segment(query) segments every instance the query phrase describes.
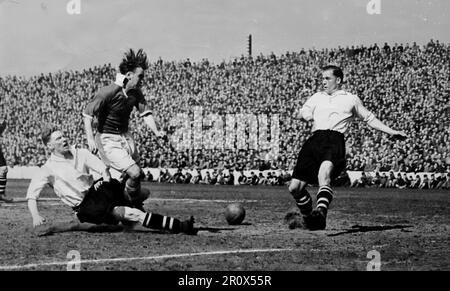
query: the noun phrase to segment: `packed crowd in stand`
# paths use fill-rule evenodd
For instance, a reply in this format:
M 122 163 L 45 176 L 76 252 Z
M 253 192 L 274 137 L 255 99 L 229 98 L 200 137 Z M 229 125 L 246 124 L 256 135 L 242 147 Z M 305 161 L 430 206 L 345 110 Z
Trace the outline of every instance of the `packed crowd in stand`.
M 442 109 L 450 103 L 450 45 L 431 40 L 426 45 L 406 44 L 390 44 L 327 49 L 304 49 L 279 55 L 261 55 L 251 58 L 243 56 L 216 64 L 203 60 L 198 62 L 157 60 L 151 64 L 147 72 L 143 92 L 154 109 L 154 115 L 160 127 L 170 134 L 176 130 L 172 120 L 178 113 L 186 113 L 193 124 L 193 107 L 201 106 L 205 114 L 217 114 L 221 115 L 244 113 L 271 116 L 278 113 L 280 125 L 279 152 L 275 154 L 264 149 L 189 149 L 177 150 L 165 141 L 157 140 L 135 114 L 130 125 L 141 154 L 141 166 L 145 168 L 215 169 L 221 173 L 225 170 L 234 171 L 265 170 L 289 172 L 295 164 L 299 148 L 310 134 L 311 124 L 293 118 L 294 112 L 313 94 L 321 89 L 320 67 L 329 64 L 336 64 L 344 68 L 345 78 L 344 89 L 358 95 L 368 109 L 389 126 L 405 131 L 411 137 L 405 141 L 391 141 L 387 135 L 373 130 L 361 122 L 354 122 L 347 137 L 348 163 L 347 169 L 367 172 L 450 173 L 450 119 Z M 116 69 L 109 64 L 80 71 L 65 71 L 34 76 L 29 78 L 20 76 L 0 76 L 1 111 L 7 122 L 7 128 L 2 138 L 2 147 L 9 166 L 28 165 L 42 165 L 47 154 L 38 137 L 43 123 L 51 123 L 60 127 L 76 145 L 86 147 L 82 116 L 84 106 L 100 87 L 110 84 L 115 79 Z M 244 183 L 254 184 L 271 183 L 250 176 Z M 278 180 L 272 184 L 284 184 Z M 206 179 L 200 176 L 199 183 Z M 289 178 L 287 173 L 281 180 Z

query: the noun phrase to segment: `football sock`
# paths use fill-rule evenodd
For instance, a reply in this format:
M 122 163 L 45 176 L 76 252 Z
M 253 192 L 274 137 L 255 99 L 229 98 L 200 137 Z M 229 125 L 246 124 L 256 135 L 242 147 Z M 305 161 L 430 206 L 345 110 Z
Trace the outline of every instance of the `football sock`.
M 0 177 L 0 197 L 4 197 L 5 193 L 6 186 L 7 180 L 6 173 L 5 175 L 1 174 Z
M 317 208 L 323 208 L 326 212 L 333 198 L 333 190 L 328 186 L 324 185 L 319 188 L 317 195 Z
M 166 230 L 171 231 L 175 233 L 179 233 L 181 230 L 181 221 L 175 218 L 154 213 L 148 212 L 147 212 L 144 219 L 143 224 L 144 227 L 155 229 Z
M 306 188 L 303 188 L 300 192 L 300 198 L 295 198 L 297 206 L 300 210 L 301 214 L 305 216 L 309 215 L 312 211 L 312 200 L 310 195 Z

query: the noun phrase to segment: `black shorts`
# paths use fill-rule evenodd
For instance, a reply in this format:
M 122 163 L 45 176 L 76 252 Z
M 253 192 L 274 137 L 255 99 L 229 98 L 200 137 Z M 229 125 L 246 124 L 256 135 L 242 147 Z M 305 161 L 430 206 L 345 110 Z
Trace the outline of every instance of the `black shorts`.
M 82 202 L 76 207 L 74 209 L 80 222 L 85 222 L 97 224 L 116 224 L 119 222 L 111 215 L 115 206 L 130 206 L 130 203 L 126 201 L 123 192 L 125 186 L 118 181 L 113 179 L 108 183 L 103 183 L 96 191 L 92 185 Z
M 298 156 L 297 162 L 292 175 L 293 178 L 312 184 L 318 184 L 318 174 L 320 166 L 323 161 L 331 161 L 334 166 L 331 176 L 331 180 L 334 180 L 345 168 L 346 164 L 345 155 L 346 153 L 344 135 L 340 132 L 329 130 L 316 130 L 313 134 L 305 143 L 302 147 Z

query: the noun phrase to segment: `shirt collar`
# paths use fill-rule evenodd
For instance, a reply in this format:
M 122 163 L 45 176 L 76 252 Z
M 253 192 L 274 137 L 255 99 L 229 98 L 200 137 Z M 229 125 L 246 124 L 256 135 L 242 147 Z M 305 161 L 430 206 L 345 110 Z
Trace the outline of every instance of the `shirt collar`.
M 53 153 L 51 153 L 50 158 L 51 161 L 58 162 L 65 162 L 69 160 L 63 157 L 57 156 Z M 74 146 L 71 146 L 70 149 L 71 152 L 74 157 L 75 157 L 75 152 L 74 154 L 75 148 Z
M 345 91 L 340 89 L 341 90 L 338 90 L 332 93 L 331 95 L 324 91 L 323 92 L 325 95 L 333 97 L 340 95 L 346 94 L 345 93 Z
M 117 72 L 115 81 L 114 83 L 118 86 L 123 87 L 123 84 L 126 77 L 124 77 L 126 76 L 120 73 L 118 73 Z
M 125 90 L 125 88 L 123 88 L 123 84 L 126 77 L 126 76 L 120 73 L 118 73 L 117 72 L 116 77 L 114 84 L 122 88 L 122 92 L 127 99 L 128 97 L 128 96 Z

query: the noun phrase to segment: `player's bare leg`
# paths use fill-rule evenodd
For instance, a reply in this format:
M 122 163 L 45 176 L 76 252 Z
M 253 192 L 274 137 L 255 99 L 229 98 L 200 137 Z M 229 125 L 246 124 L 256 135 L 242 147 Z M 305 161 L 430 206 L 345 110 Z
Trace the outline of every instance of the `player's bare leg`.
M 144 211 L 143 206 L 143 201 L 148 197 L 147 192 L 141 190 L 141 185 L 140 181 L 142 172 L 140 168 L 136 163 L 126 170 L 127 178 L 125 182 L 125 194 L 132 204 L 132 205 L 141 210 Z M 145 195 L 142 193 L 145 192 Z
M 306 216 L 312 213 L 312 200 L 310 195 L 306 189 L 306 187 L 307 183 L 303 181 L 293 178 L 289 186 L 289 191 L 295 200 L 297 205 L 297 206 L 302 214 L 302 215 Z
M 289 228 L 292 229 L 302 226 L 309 228 L 311 212 L 312 212 L 312 200 L 310 195 L 306 189 L 307 182 L 303 181 L 293 178 L 289 185 L 289 191 L 295 200 L 298 208 L 303 216 L 301 220 L 296 213 L 291 213 L 291 212 L 286 215 L 286 219 L 288 223 Z
M 172 217 L 160 215 L 155 213 L 145 212 L 138 209 L 122 206 L 118 206 L 114 208 L 112 213 L 113 217 L 122 222 L 138 223 L 147 228 L 169 231 L 173 233 L 183 233 L 191 235 L 197 234 L 198 229 L 194 227 L 194 219 L 192 216 L 189 220 L 181 221 Z M 123 226 L 111 224 L 101 224 L 83 223 L 74 220 L 69 222 L 55 223 L 51 225 L 42 225 L 34 228 L 36 236 L 46 236 L 57 233 L 81 231 L 92 232 L 114 232 L 124 230 Z
M 315 210 L 313 211 L 312 215 L 314 219 L 314 225 L 312 230 L 322 230 L 326 228 L 326 220 L 328 209 L 330 205 L 333 198 L 333 192 L 331 188 L 331 176 L 334 166 L 331 161 L 323 161 L 320 167 L 318 175 L 319 189 L 317 195 L 317 205 Z
M 183 221 L 169 216 L 165 216 L 155 213 L 149 212 L 145 212 L 138 209 L 124 206 L 118 206 L 114 208 L 112 213 L 115 218 L 120 221 L 139 223 L 144 227 L 153 229 L 162 230 L 168 231 L 174 233 L 180 233 L 180 232 L 191 235 L 195 235 L 198 230 L 194 226 L 194 219 L 192 216 L 189 220 Z

